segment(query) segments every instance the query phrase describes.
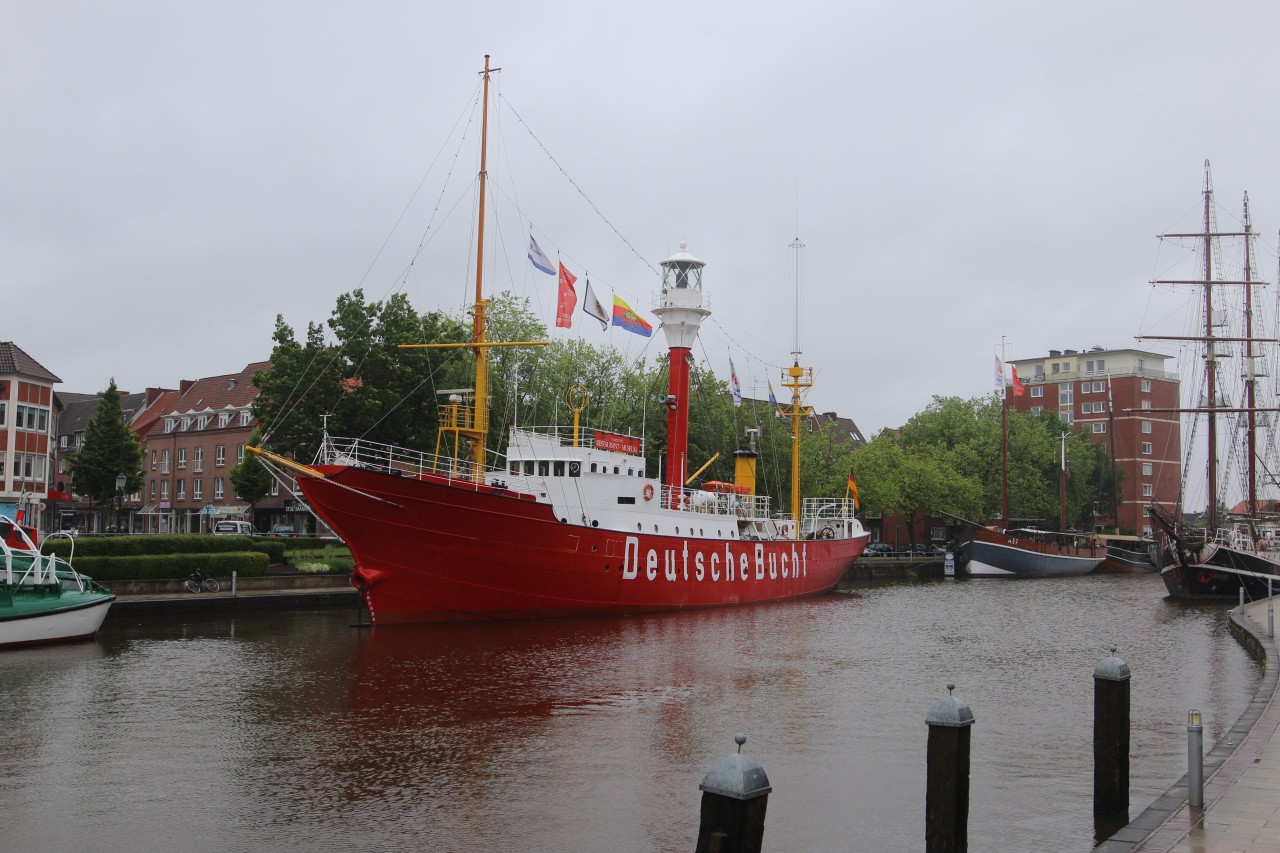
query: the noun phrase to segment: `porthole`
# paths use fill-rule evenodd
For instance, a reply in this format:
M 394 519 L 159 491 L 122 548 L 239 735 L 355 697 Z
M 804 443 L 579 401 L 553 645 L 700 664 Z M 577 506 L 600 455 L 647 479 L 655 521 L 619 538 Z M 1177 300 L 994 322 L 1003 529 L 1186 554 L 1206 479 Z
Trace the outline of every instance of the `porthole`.
M 642 532 L 642 525 L 641 523 L 637 523 L 637 530 L 638 532 Z
M 599 523 L 596 519 L 591 522 L 591 526 L 594 528 L 598 528 L 599 527 Z
M 680 528 L 677 526 L 675 529 L 675 535 L 680 535 Z
M 654 527 L 654 531 L 656 534 L 659 530 L 659 528 L 657 524 L 655 524 Z

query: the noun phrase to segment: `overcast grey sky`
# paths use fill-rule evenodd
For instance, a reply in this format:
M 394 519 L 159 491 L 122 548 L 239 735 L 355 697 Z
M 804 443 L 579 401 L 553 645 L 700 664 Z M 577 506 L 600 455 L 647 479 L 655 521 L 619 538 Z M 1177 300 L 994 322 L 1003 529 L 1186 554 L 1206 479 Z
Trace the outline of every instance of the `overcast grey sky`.
M 1148 284 L 1165 260 L 1154 234 L 1196 227 L 1204 159 L 1212 160 L 1219 205 L 1234 212 L 1247 189 L 1262 242 L 1262 275 L 1273 279 L 1280 198 L 1274 46 L 1280 15 L 1276 2 L 1084 2 L 594 3 L 80 2 L 0 0 L 4 133 L 0 135 L 0 254 L 8 303 L 1 331 L 62 378 L 64 391 L 98 391 L 114 376 L 126 391 L 231 371 L 268 356 L 277 312 L 298 329 L 327 317 L 337 295 L 362 284 L 375 300 L 403 287 L 419 309 L 458 310 L 469 298 L 475 131 L 459 149 L 456 122 L 467 122 L 485 52 L 504 70 L 495 77 L 492 249 L 492 286 L 528 295 L 550 325 L 555 285 L 523 260 L 528 231 L 608 297 L 615 290 L 648 317 L 657 280 L 536 147 L 518 116 L 626 240 L 654 266 L 683 240 L 708 264 L 705 282 L 715 313 L 697 354 L 726 376 L 730 353 L 748 394 L 790 360 L 791 239 L 804 240 L 802 360 L 819 372 L 810 403 L 854 418 L 867 433 L 903 422 L 937 394 L 971 396 L 991 390 L 993 356 L 1003 334 L 1012 360 L 1058 348 L 1125 347 L 1161 313 Z M 605 335 L 578 313 L 572 332 L 641 352 L 645 341 L 617 330 Z M 431 241 L 405 277 L 429 221 Z M 426 174 L 422 189 L 398 230 L 392 228 Z

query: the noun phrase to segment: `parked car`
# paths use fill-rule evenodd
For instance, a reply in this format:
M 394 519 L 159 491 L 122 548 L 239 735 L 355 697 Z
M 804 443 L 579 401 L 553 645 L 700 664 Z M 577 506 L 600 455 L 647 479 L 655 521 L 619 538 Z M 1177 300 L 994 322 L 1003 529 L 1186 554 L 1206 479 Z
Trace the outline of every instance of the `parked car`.
M 271 529 L 271 536 L 275 537 L 294 538 L 298 535 L 294 526 L 286 524 L 276 524 Z
M 865 555 L 871 557 L 880 557 L 892 555 L 893 548 L 890 544 L 882 542 L 872 542 L 867 545 L 864 551 Z
M 251 523 L 243 521 L 227 520 L 224 520 L 215 522 L 212 532 L 215 535 L 246 535 L 250 536 L 258 534 Z

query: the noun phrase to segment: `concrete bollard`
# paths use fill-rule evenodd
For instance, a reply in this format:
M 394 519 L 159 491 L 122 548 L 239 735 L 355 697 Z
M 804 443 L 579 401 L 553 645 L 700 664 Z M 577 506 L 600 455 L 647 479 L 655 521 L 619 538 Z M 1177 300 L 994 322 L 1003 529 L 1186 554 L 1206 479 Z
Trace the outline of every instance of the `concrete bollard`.
M 1203 808 L 1204 803 L 1203 792 L 1203 729 L 1200 711 L 1193 709 L 1188 712 L 1188 723 L 1187 727 L 1188 737 L 1188 805 L 1194 808 Z
M 704 777 L 698 788 L 703 791 L 699 831 L 695 853 L 761 853 L 768 796 L 772 789 L 764 769 L 754 760 L 740 752 L 747 739 L 743 733 L 735 736 L 739 751 L 719 759 Z
M 1112 646 L 1110 655 L 1099 661 L 1094 670 L 1094 817 L 1127 817 L 1129 805 L 1130 718 L 1130 671 L 1124 660 L 1115 656 L 1116 648 Z
M 929 727 L 927 754 L 926 828 L 926 853 L 967 853 L 967 829 L 970 777 L 970 730 L 975 720 L 969 705 L 951 694 L 955 683 L 947 683 L 948 696 L 939 699 L 933 706 L 925 720 Z

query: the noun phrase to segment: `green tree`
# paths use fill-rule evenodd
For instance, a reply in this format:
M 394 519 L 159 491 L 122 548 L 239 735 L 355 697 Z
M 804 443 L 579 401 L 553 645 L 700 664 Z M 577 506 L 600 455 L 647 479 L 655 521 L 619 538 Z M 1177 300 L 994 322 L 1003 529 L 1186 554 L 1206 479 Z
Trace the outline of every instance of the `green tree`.
M 1111 482 L 1109 457 L 1103 445 L 1092 443 L 1083 431 L 1063 424 L 1055 414 L 1034 415 L 1009 411 L 1008 416 L 1008 503 L 1013 524 L 1033 524 L 1056 530 L 1062 523 L 1062 450 L 1064 433 L 1068 465 L 1066 484 L 1067 527 L 1091 530 L 1096 514 L 1105 511 L 1115 484 Z M 942 461 L 978 488 L 979 500 L 968 513 L 941 506 L 937 507 L 967 517 L 998 518 L 1002 512 L 1002 402 L 994 395 L 966 400 L 954 397 L 935 397 L 929 406 L 911 418 L 899 431 L 903 448 L 910 453 L 928 455 Z M 898 476 L 911 469 L 904 466 L 888 476 Z
M 946 449 L 947 442 L 927 443 L 913 446 L 907 443 L 905 436 L 886 429 L 854 454 L 854 472 L 857 477 L 864 510 L 871 513 L 895 512 L 909 519 L 908 530 L 914 534 L 915 521 L 939 510 L 966 517 L 981 513 L 983 489 L 978 477 L 963 471 L 957 464 L 957 458 L 964 460 L 968 455 L 955 453 L 956 448 Z
M 246 452 L 241 462 L 234 466 L 228 475 L 237 496 L 250 504 L 250 512 L 257 502 L 268 494 L 273 482 L 273 477 L 266 467 L 256 455 Z M 260 427 L 254 429 L 249 440 L 249 446 L 257 447 L 262 445 L 262 433 Z
M 113 377 L 107 389 L 100 396 L 98 405 L 85 430 L 84 441 L 73 461 L 71 474 L 74 491 L 89 495 L 95 502 L 105 505 L 112 503 L 117 493 L 117 477 L 123 473 L 126 479 L 123 494 L 138 492 L 143 482 L 142 463 L 144 451 L 123 417 L 120 394 Z
M 367 302 L 361 289 L 339 296 L 327 325 L 337 342 L 328 345 L 324 327 L 310 322 L 305 339 L 300 342 L 281 316 L 277 317 L 270 368 L 253 377 L 260 392 L 254 404 L 254 414 L 272 445 L 301 459 L 311 459 L 319 447 L 326 417 L 330 433 L 377 442 L 433 446 L 437 412 L 432 392 L 439 387 L 452 387 L 464 379 L 471 357 L 462 350 L 399 349 L 400 344 L 451 342 L 466 340 L 465 324 L 438 314 L 418 315 L 400 293 L 383 302 Z

